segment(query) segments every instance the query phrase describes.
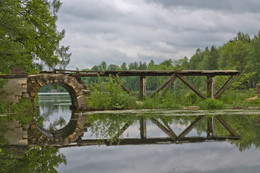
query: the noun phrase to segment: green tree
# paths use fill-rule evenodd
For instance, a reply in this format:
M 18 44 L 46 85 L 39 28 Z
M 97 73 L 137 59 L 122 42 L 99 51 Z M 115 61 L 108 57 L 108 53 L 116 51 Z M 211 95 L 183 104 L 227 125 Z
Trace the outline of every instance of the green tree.
M 107 65 L 105 61 L 102 61 L 100 65 L 102 71 L 103 69 L 104 71 L 107 69 Z
M 251 70 L 255 71 L 255 73 L 253 77 L 252 78 L 252 83 L 253 87 L 254 87 L 256 83 L 260 82 L 260 48 L 259 50 L 260 46 L 260 32 L 259 30 L 258 35 L 254 36 L 254 37 L 251 42 L 251 45 L 252 49 L 250 53 L 250 58 L 249 63 L 251 67 L 250 69 L 253 69 Z
M 24 67 L 27 72 L 35 71 L 36 68 L 42 68 L 43 65 L 53 68 L 59 64 L 61 69 L 68 64 L 71 55 L 67 53 L 68 47 L 58 45 L 64 36 L 65 32 L 63 29 L 61 32 L 57 31 L 56 25 L 57 15 L 56 15 L 61 4 L 59 0 L 48 1 L 46 0 L 9 0 L 7 1 L 0 1 L 0 62 L 1 60 L 0 71 L 4 73 L 10 73 L 10 69 L 13 67 L 20 66 Z
M 127 70 L 127 65 L 124 61 L 121 66 L 120 66 L 122 70 Z
M 114 64 L 110 64 L 107 69 L 107 70 L 111 71 L 115 71 L 120 69 L 120 67 Z
M 197 49 L 195 53 L 190 59 L 190 70 L 196 70 L 200 69 L 199 65 L 201 61 L 202 63 L 203 59 L 203 54 L 201 50 L 199 49 Z

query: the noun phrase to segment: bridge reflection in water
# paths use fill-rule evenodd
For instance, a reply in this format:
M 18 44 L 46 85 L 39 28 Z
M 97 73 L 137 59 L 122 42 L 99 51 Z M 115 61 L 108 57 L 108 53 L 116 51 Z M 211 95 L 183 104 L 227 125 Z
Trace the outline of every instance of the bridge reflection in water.
M 240 135 L 233 129 L 231 124 L 222 117 L 231 117 L 229 116 L 218 115 L 210 116 L 203 115 L 193 116 L 167 116 L 152 114 L 107 114 L 109 115 L 101 114 L 90 114 L 86 115 L 75 113 L 73 113 L 70 121 L 64 128 L 54 131 L 43 129 L 34 122 L 30 124 L 27 130 L 28 138 L 28 145 L 34 145 L 59 147 L 85 146 L 94 145 L 132 145 L 155 144 L 173 144 L 192 143 L 216 141 L 235 140 L 240 140 Z M 129 128 L 134 134 L 134 138 L 127 137 Z M 159 137 L 153 136 L 154 129 L 156 129 L 156 133 L 160 133 Z M 236 121 L 236 118 L 227 118 L 233 122 Z M 13 139 L 11 145 L 16 145 Z M 131 128 L 135 128 L 134 132 Z M 15 129 L 12 133 L 16 133 Z M 237 115 L 236 117 L 241 117 Z M 177 128 L 178 134 L 176 131 Z
M 102 145 L 102 144 L 109 145 L 133 145 L 156 144 L 173 144 L 190 143 L 203 142 L 216 141 L 235 140 L 239 140 L 240 136 L 236 132 L 220 115 L 209 117 L 202 115 L 194 117 L 184 116 L 185 119 L 184 122 L 189 124 L 186 128 L 177 135 L 171 127 L 172 126 L 181 125 L 177 122 L 174 122 L 175 117 L 179 119 L 184 117 L 178 117 L 170 116 L 166 117 L 153 115 L 154 116 L 149 116 L 121 115 L 120 120 L 121 122 L 125 117 L 126 122 L 117 124 L 113 116 L 117 117 L 118 119 L 118 115 L 112 115 L 106 118 L 104 114 L 103 116 L 99 116 L 100 119 L 95 119 L 95 121 L 88 121 L 90 130 L 93 125 L 94 132 L 93 133 L 97 134 L 98 128 L 106 129 L 106 130 L 98 134 L 106 139 L 82 139 L 81 137 L 72 144 L 60 147 L 77 146 Z M 148 130 L 146 125 L 152 123 L 153 127 L 154 126 L 158 127 L 165 135 L 165 137 L 155 137 L 149 138 L 147 135 Z M 139 133 L 138 138 L 123 138 L 122 136 L 127 130 L 131 126 L 137 126 L 139 123 Z M 192 136 L 187 136 L 191 131 L 196 129 L 198 125 L 206 126 L 205 130 L 206 136 L 202 136 L 196 133 Z M 98 127 L 97 125 L 103 125 L 104 120 L 111 121 L 111 124 L 107 123 L 107 125 L 115 125 L 114 126 L 118 125 L 118 128 L 112 132 L 105 132 L 113 129 L 115 127 Z M 215 129 L 217 121 L 219 126 L 220 124 L 223 129 L 219 135 Z M 224 128 L 227 131 L 222 136 Z M 102 123 L 97 123 L 98 121 L 102 121 Z M 96 115 L 89 115 L 94 117 Z M 99 134 L 101 133 L 106 133 L 105 134 Z

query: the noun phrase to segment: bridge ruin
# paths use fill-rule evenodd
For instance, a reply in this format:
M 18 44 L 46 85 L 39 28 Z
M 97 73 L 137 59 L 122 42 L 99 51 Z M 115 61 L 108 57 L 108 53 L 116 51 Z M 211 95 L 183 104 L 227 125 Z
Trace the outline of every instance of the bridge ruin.
M 170 71 L 82 71 L 64 70 L 44 71 L 39 74 L 35 74 L 29 75 L 24 73 L 20 68 L 13 70 L 12 74 L 8 75 L 0 75 L 0 79 L 8 79 L 8 81 L 5 85 L 5 90 L 10 94 L 4 101 L 16 103 L 22 98 L 28 98 L 33 101 L 35 97 L 41 88 L 49 84 L 56 84 L 62 86 L 69 92 L 72 104 L 71 108 L 73 112 L 70 123 L 61 129 L 53 132 L 44 129 L 40 127 L 33 120 L 28 129 L 33 134 L 29 134 L 31 143 L 45 145 L 48 143 L 52 143 L 54 145 L 61 145 L 70 143 L 78 139 L 85 132 L 85 117 L 81 114 L 88 109 L 87 108 L 84 92 L 86 88 L 82 82 L 81 77 L 98 77 L 96 76 L 104 77 L 109 76 L 113 77 L 120 86 L 129 94 L 134 95 L 129 88 L 128 88 L 120 81 L 120 77 L 136 76 L 139 77 L 140 85 L 139 98 L 144 99 L 146 97 L 146 76 L 169 76 L 166 80 L 151 93 L 149 97 L 153 97 L 161 91 L 163 93 L 159 96 L 163 96 L 177 78 L 180 80 L 202 99 L 211 98 L 219 98 L 231 85 L 237 78 L 239 76 L 240 72 L 232 70 L 211 71 L 200 70 L 202 71 L 194 70 L 186 70 L 178 71 L 174 70 Z M 202 76 L 206 77 L 206 82 L 207 90 L 206 95 L 204 94 L 185 78 L 187 76 Z M 228 78 L 219 89 L 215 92 L 215 76 L 229 76 Z M 141 136 L 145 136 L 145 131 L 142 131 Z
M 134 96 L 131 90 L 121 81 L 120 82 L 120 77 L 126 77 L 135 76 L 139 77 L 139 98 L 143 99 L 146 97 L 152 97 L 156 95 L 162 90 L 160 97 L 162 97 L 170 87 L 176 79 L 178 79 L 191 89 L 196 95 L 203 99 L 209 98 L 213 98 L 218 99 L 231 85 L 238 77 L 241 73 L 239 71 L 231 70 L 179 70 L 144 71 L 140 70 L 134 71 L 85 71 L 63 70 L 55 70 L 51 71 L 43 71 L 39 74 L 28 75 L 20 72 L 15 71 L 10 75 L 0 75 L 0 78 L 9 80 L 6 89 L 10 94 L 6 101 L 17 102 L 21 98 L 29 98 L 33 100 L 35 96 L 41 88 L 49 84 L 56 84 L 61 86 L 65 88 L 69 93 L 71 98 L 72 104 L 73 109 L 80 111 L 86 109 L 84 92 L 85 88 L 81 79 L 83 77 L 105 77 L 109 76 L 113 77 L 120 86 L 128 93 Z M 148 96 L 146 92 L 146 76 L 167 76 L 169 77 Z M 206 77 L 205 83 L 207 90 L 206 95 L 204 94 L 190 82 L 185 78 L 187 76 L 202 76 Z M 228 76 L 228 79 L 223 83 L 221 87 L 216 90 L 215 85 L 215 76 Z

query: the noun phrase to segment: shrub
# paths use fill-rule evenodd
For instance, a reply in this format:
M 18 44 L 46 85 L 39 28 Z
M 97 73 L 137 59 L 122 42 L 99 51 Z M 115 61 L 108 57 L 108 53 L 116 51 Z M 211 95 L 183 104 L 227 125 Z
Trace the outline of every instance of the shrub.
M 199 103 L 200 109 L 219 109 L 223 108 L 224 104 L 222 101 L 211 98 L 207 98 L 209 99 L 206 99 L 202 101 Z
M 122 89 L 120 85 L 117 84 L 115 80 L 111 77 L 109 77 L 107 81 L 105 78 L 98 77 L 98 79 L 96 82 L 92 82 L 90 85 L 91 94 L 90 95 L 87 99 L 87 104 L 90 108 L 109 109 L 117 109 L 130 108 L 135 107 L 136 103 L 135 102 L 135 98 L 127 93 Z

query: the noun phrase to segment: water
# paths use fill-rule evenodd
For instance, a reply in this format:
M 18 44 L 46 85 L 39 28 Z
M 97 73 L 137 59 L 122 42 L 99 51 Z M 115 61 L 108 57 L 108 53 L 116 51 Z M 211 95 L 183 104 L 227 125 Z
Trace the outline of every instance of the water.
M 62 128 L 66 125 L 67 125 L 70 119 L 72 111 L 70 109 L 71 104 L 71 100 L 68 92 L 63 92 L 65 93 L 39 93 L 39 98 L 38 102 L 39 106 L 39 111 L 38 116 L 42 119 L 43 119 L 42 123 L 38 123 L 42 128 L 50 130 L 50 129 L 55 130 L 61 129 Z
M 56 147 L 44 148 L 40 149 L 36 148 L 28 150 L 28 148 L 23 149 L 19 157 L 21 164 L 14 163 L 13 165 L 18 165 L 15 171 L 22 170 L 33 169 L 42 172 L 53 172 L 55 168 L 59 172 L 75 172 L 79 173 L 104 172 L 108 173 L 135 172 L 147 173 L 168 172 L 194 173 L 201 172 L 248 173 L 255 173 L 260 171 L 260 128 L 259 124 L 260 116 L 260 112 L 256 110 L 236 110 L 214 111 L 174 110 L 133 110 L 131 111 L 109 111 L 80 114 L 80 115 L 86 117 L 85 133 L 79 137 L 76 142 L 60 145 Z M 70 126 L 70 121 L 72 112 L 69 109 L 70 102 L 68 95 L 54 95 L 40 95 L 39 100 L 40 111 L 44 119 L 43 128 L 48 130 L 53 123 L 63 117 L 66 122 L 63 126 L 58 125 L 54 130 L 63 129 Z M 1 157 L 6 153 L 4 148 L 0 153 L 1 167 L 7 169 L 13 164 L 4 164 L 8 162 Z M 38 164 L 42 161 L 47 162 L 49 166 Z M 28 133 L 28 139 L 32 133 L 29 128 Z M 22 145 L 16 146 L 16 153 Z M 27 156 L 23 156 L 24 151 L 27 151 Z

